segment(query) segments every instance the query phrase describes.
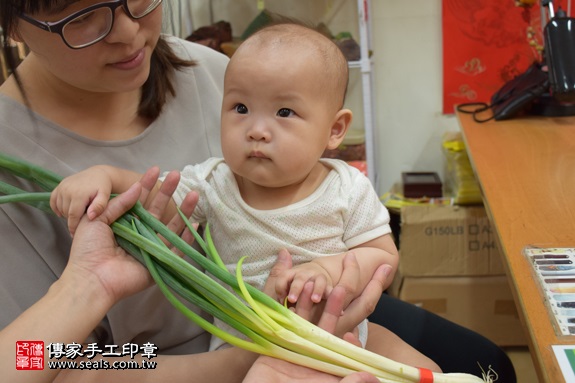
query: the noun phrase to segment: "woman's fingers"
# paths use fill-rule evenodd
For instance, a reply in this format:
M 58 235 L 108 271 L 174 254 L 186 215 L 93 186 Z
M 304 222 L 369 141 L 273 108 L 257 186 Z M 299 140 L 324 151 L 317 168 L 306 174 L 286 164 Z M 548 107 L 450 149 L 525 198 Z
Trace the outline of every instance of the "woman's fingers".
M 311 299 L 313 292 L 314 285 L 313 282 L 306 282 L 303 287 L 299 296 L 299 298 L 295 306 L 295 311 L 298 315 L 307 320 L 313 322 L 314 304 Z
M 359 323 L 373 312 L 383 292 L 384 283 L 391 269 L 391 265 L 381 265 L 375 272 L 372 278 L 361 294 L 350 303 L 344 310 L 344 312 L 338 323 L 338 327 L 344 331 L 349 331 L 349 329 L 356 327 Z
M 94 220 L 99 220 L 109 225 L 115 221 L 128 211 L 137 202 L 142 190 L 141 184 L 137 183 L 131 186 L 127 191 L 110 200 L 105 210 Z
M 141 178 L 139 182 L 142 186 L 142 190 L 140 198 L 140 202 L 144 205 L 148 197 L 156 185 L 159 177 L 160 171 L 159 167 L 155 166 L 148 169 Z
M 383 292 L 384 283 L 391 269 L 391 265 L 381 265 L 375 272 L 370 281 L 362 292 L 358 296 L 355 292 L 349 293 L 350 286 L 354 286 L 355 281 L 358 276 L 359 270 L 357 266 L 357 262 L 354 256 L 344 258 L 344 270 L 339 283 L 334 287 L 327 300 L 325 307 L 318 323 L 318 326 L 330 332 L 337 334 L 348 332 L 356 327 L 368 316 L 373 312 Z M 348 303 L 351 298 L 351 303 Z
M 340 279 L 336 285 L 345 290 L 345 293 L 343 305 L 344 310 L 354 298 L 359 294 L 360 274 L 360 268 L 354 253 L 350 250 L 345 256 L 343 260 L 343 270 Z
M 186 196 L 179 207 L 180 210 L 185 217 L 188 218 L 191 216 L 195 208 L 199 198 L 198 193 L 194 192 L 189 192 Z M 183 231 L 186 227 L 185 221 L 181 218 L 179 214 L 175 214 L 167 223 L 166 226 L 173 232 L 179 234 Z
M 186 243 L 191 244 L 196 240 L 191 230 L 187 227 L 186 223 L 177 212 L 166 225 L 169 230 L 179 235 Z M 191 217 L 199 198 L 198 193 L 194 192 L 190 192 L 185 198 L 179 208 L 185 218 Z M 173 252 L 181 256 L 182 252 L 175 248 L 171 248 Z M 198 227 L 198 224 L 192 222 L 193 230 L 196 231 Z M 170 244 L 166 240 L 165 244 Z
M 343 339 L 352 344 L 359 347 L 362 347 L 362 345 L 360 341 L 357 336 L 353 333 L 351 332 L 349 332 L 344 334 Z
M 340 383 L 379 383 L 380 381 L 379 379 L 372 375 L 366 372 L 357 372 L 343 378 Z
M 167 207 L 173 203 L 172 196 L 176 190 L 180 179 L 180 173 L 177 171 L 172 171 L 167 174 L 157 191 L 153 191 L 159 175 L 159 169 L 155 168 L 150 168 L 144 175 L 140 181 L 143 187 L 141 200 L 145 201 L 147 210 L 155 217 L 162 220 L 171 231 L 181 236 L 187 243 L 192 243 L 194 238 L 190 230 L 186 228 L 186 224 L 179 214 L 175 212 L 172 217 L 168 214 L 174 210 Z M 198 201 L 198 194 L 195 192 L 191 192 L 186 195 L 179 208 L 183 215 L 188 219 L 192 214 Z
M 147 202 L 146 207 L 149 212 L 154 216 L 159 219 L 161 219 L 165 211 L 167 206 L 170 202 L 175 191 L 178 185 L 180 177 L 180 173 L 177 171 L 170 171 L 163 181 L 157 193 L 151 196 L 152 198 Z
M 332 289 L 332 291 L 327 299 L 324 309 L 317 325 L 321 328 L 331 333 L 335 333 L 339 321 L 343 311 L 345 300 L 346 294 L 346 290 L 342 286 L 338 285 Z
M 356 296 L 356 291 L 360 280 L 359 265 L 353 252 L 349 252 L 344 258 L 343 263 L 343 271 L 341 277 L 336 286 L 333 287 L 328 297 L 322 314 L 318 322 L 318 326 L 332 333 L 335 333 L 343 311 Z

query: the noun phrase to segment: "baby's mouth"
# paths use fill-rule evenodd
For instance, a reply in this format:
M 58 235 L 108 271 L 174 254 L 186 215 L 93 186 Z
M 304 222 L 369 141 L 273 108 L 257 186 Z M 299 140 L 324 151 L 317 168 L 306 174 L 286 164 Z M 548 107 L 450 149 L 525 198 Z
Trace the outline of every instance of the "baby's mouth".
M 266 159 L 270 159 L 265 154 L 260 151 L 253 151 L 249 153 L 249 158 L 255 158 Z

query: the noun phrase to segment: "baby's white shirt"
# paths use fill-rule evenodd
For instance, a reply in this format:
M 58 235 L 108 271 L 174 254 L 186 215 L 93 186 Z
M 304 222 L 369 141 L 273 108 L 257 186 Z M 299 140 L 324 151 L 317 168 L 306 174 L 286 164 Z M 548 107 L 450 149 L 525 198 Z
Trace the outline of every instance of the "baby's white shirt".
M 235 273 L 236 265 L 240 258 L 246 256 L 242 266 L 242 275 L 246 282 L 261 290 L 275 262 L 280 249 L 286 248 L 292 256 L 294 265 L 311 261 L 316 257 L 339 254 L 371 240 L 390 233 L 389 214 L 374 190 L 369 180 L 357 169 L 340 160 L 330 159 L 320 160 L 332 169 L 317 190 L 303 200 L 281 208 L 270 210 L 253 209 L 243 201 L 233 174 L 222 158 L 212 158 L 202 163 L 186 166 L 181 173 L 181 180 L 173 199 L 180 204 L 187 193 L 192 190 L 199 192 L 199 201 L 192 218 L 202 224 L 209 223 L 210 231 L 219 255 L 230 272 Z M 360 329 L 360 339 L 365 343 L 367 326 L 364 322 Z M 213 336 L 212 349 L 221 346 L 221 342 Z

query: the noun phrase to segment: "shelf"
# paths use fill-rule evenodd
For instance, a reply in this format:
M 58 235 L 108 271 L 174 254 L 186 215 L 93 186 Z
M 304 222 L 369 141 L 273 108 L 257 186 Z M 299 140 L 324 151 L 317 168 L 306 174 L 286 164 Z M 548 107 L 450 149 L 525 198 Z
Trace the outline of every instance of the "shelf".
M 373 66 L 372 60 L 369 55 L 371 46 L 371 21 L 370 16 L 371 4 L 371 0 L 357 0 L 359 25 L 361 60 L 350 63 L 350 68 L 360 68 L 362 73 L 363 112 L 364 118 L 364 123 L 366 155 L 367 171 L 369 179 L 377 192 L 379 192 L 378 177 L 376 162 L 376 139 L 374 122 L 375 118 L 373 104 Z

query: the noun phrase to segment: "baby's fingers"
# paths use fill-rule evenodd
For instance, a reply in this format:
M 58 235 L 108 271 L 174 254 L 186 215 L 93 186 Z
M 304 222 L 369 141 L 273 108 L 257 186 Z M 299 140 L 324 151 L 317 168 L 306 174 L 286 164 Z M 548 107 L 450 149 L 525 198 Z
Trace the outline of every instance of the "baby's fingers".
M 108 193 L 104 193 L 98 192 L 91 202 L 88 201 L 88 207 L 86 213 L 89 219 L 92 220 L 96 218 L 102 214 L 106 208 L 109 202 L 109 198 L 110 194 Z
M 109 197 L 108 193 L 97 192 L 96 196 L 93 198 L 87 197 L 84 199 L 74 199 L 69 202 L 69 207 L 67 208 L 68 228 L 71 234 L 73 235 L 83 215 L 86 214 L 90 220 L 93 220 L 102 214 L 108 204 Z
M 275 290 L 276 296 L 279 301 L 283 303 L 286 298 L 288 298 L 288 294 L 290 289 L 290 286 L 293 280 L 293 270 L 289 269 L 276 274 L 274 277 L 275 281 Z
M 285 249 L 279 250 L 278 256 L 276 262 L 270 271 L 268 278 L 264 287 L 264 292 L 269 295 L 273 296 L 273 289 L 275 288 L 276 297 L 282 304 L 287 294 L 287 286 L 282 282 L 280 280 L 285 273 L 289 271 L 292 267 L 292 258 L 290 253 Z
M 327 281 L 324 275 L 319 275 L 315 278 L 314 283 L 314 287 L 311 299 L 314 303 L 319 303 L 322 299 L 326 297 L 327 293 L 326 289 L 327 287 Z
M 66 193 L 62 191 L 62 185 L 57 186 L 52 192 L 50 196 L 50 207 L 53 212 L 59 217 L 66 217 L 68 210 L 69 202 L 69 198 L 66 198 Z
M 301 278 L 297 278 L 291 283 L 288 298 L 289 303 L 296 303 L 299 299 L 305 286 L 309 283 L 313 286 L 310 298 L 313 303 L 318 303 L 327 296 L 327 279 L 322 275 L 317 275 L 312 278 L 307 279 Z
M 54 190 L 51 194 L 49 203 L 51 209 L 58 217 L 62 217 L 63 215 L 59 205 L 59 200 L 58 195 L 56 190 Z
M 287 296 L 287 301 L 293 304 L 297 302 L 305 286 L 306 282 L 308 282 L 308 277 L 304 278 L 299 274 L 294 278 L 292 279 L 290 283 L 288 283 L 289 289 Z

